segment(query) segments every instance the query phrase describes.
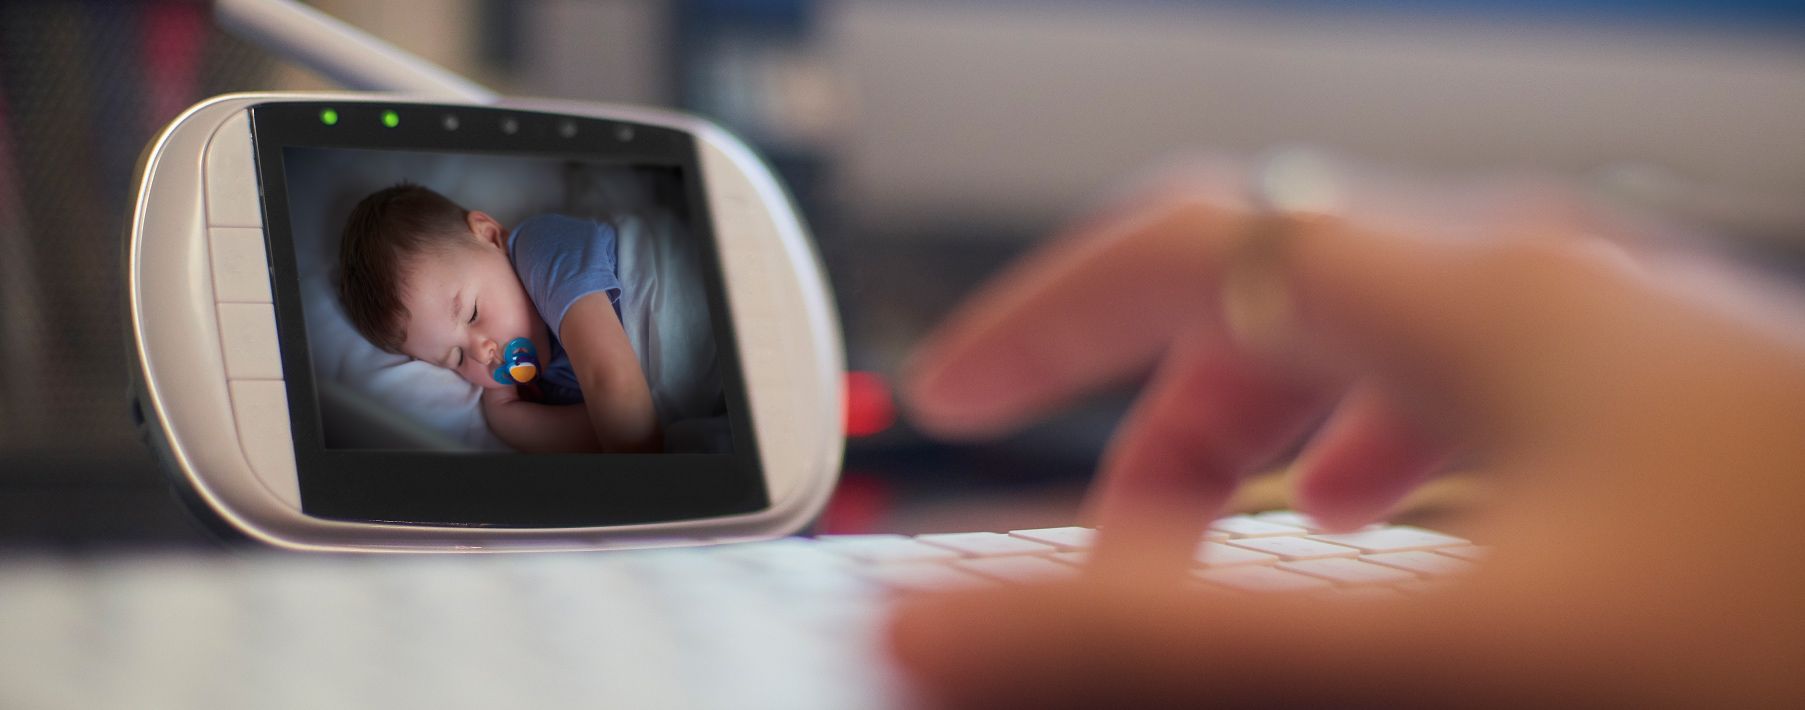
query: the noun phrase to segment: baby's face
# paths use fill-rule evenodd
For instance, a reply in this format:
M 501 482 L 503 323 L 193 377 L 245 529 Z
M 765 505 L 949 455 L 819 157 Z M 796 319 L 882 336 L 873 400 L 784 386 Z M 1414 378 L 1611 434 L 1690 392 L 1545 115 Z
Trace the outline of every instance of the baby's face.
M 414 255 L 404 272 L 402 299 L 408 311 L 403 352 L 415 358 L 457 371 L 465 380 L 484 388 L 508 387 L 494 380 L 491 373 L 501 361 L 502 347 L 514 337 L 529 337 L 541 354 L 549 352 L 545 326 L 536 313 L 505 251 L 506 230 L 484 213 L 471 213 L 472 238 L 469 244 L 434 253 Z

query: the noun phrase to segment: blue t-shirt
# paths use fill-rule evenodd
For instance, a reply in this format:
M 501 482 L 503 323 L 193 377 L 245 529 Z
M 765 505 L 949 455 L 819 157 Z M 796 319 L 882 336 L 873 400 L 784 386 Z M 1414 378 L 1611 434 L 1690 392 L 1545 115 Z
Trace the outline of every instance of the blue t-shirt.
M 581 297 L 605 291 L 618 316 L 622 286 L 617 274 L 617 236 L 613 227 L 605 223 L 553 214 L 544 214 L 528 218 L 517 225 L 509 236 L 509 254 L 526 292 L 551 334 L 550 352 L 544 360 L 539 384 L 548 404 L 568 404 L 583 401 L 581 390 L 568 356 L 559 341 L 562 322 L 567 311 Z

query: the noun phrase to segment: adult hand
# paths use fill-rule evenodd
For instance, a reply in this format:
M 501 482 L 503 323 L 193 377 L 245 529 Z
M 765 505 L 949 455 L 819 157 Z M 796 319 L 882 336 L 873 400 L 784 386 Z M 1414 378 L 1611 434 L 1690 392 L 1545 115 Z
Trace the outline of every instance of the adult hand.
M 1280 359 L 1233 346 L 1219 319 L 1218 283 L 1250 217 L 1234 202 L 1190 188 L 1160 190 L 1084 227 L 1001 278 L 950 319 L 920 352 L 904 386 L 916 423 L 942 435 L 968 437 L 1005 432 L 1090 389 L 1158 363 L 1153 378 L 1107 454 L 1091 516 L 1101 527 L 1093 573 L 1073 584 L 957 595 L 904 606 L 893 627 L 894 650 L 931 699 L 956 707 L 1182 703 L 1334 704 L 1778 704 L 1805 697 L 1805 568 L 1791 551 L 1797 504 L 1805 495 L 1805 347 L 1759 313 L 1732 311 L 1678 284 L 1668 270 L 1530 219 L 1485 240 L 1447 240 L 1342 222 L 1313 224 L 1289 239 L 1281 265 L 1298 313 L 1296 351 Z M 1494 548 L 1493 558 L 1462 585 L 1442 595 L 1354 607 L 1293 599 L 1225 599 L 1172 585 L 1201 532 L 1243 475 L 1270 462 L 1329 415 L 1297 464 L 1298 508 L 1341 528 L 1376 518 L 1456 451 L 1500 480 L 1500 495 L 1473 532 Z

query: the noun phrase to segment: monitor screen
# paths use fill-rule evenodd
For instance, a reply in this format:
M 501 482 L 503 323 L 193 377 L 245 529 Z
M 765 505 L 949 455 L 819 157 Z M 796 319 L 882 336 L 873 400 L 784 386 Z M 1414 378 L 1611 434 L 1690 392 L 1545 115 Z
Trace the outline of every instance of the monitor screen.
M 262 104 L 252 110 L 278 324 L 304 512 L 347 520 L 428 524 L 563 527 L 649 522 L 749 512 L 766 505 L 749 413 L 691 136 L 666 127 L 505 109 L 405 104 L 303 102 Z

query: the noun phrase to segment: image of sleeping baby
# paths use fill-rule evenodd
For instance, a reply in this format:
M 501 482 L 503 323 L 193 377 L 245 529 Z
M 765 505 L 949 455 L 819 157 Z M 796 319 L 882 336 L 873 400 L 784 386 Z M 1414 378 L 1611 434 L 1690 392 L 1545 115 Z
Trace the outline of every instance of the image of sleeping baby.
M 480 389 L 481 414 L 495 437 L 522 452 L 654 452 L 664 450 L 662 426 L 650 384 L 623 324 L 618 232 L 612 223 L 552 213 L 535 214 L 508 226 L 484 211 L 469 209 L 426 187 L 405 182 L 371 193 L 356 204 L 345 224 L 338 251 L 338 300 L 352 326 L 375 347 L 453 371 Z

